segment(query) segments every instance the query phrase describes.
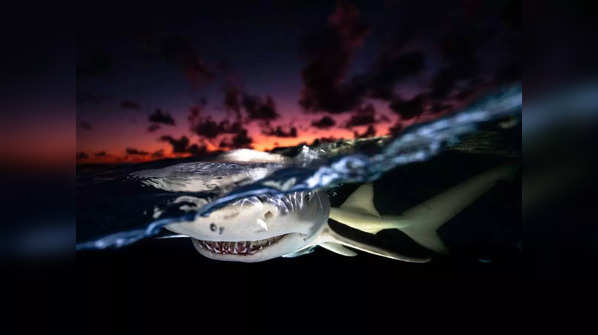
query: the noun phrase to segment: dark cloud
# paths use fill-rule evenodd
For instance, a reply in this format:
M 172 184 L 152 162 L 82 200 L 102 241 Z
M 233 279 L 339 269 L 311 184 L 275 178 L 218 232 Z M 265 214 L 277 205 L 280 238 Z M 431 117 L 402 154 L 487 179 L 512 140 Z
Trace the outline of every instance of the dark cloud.
M 182 136 L 180 139 L 176 139 L 171 136 L 167 135 L 160 137 L 159 141 L 168 142 L 172 147 L 172 152 L 175 153 L 186 153 L 189 145 L 189 140 L 186 136 Z
M 192 121 L 191 129 L 193 133 L 201 137 L 208 139 L 214 139 L 223 134 L 237 134 L 244 130 L 240 122 L 236 121 L 231 123 L 227 119 L 219 122 L 214 121 L 211 117 L 204 118 L 206 119 L 197 118 Z
M 382 52 L 377 61 L 372 72 L 367 75 L 366 84 L 372 97 L 388 100 L 393 99 L 395 85 L 401 80 L 411 75 L 415 75 L 419 73 L 424 69 L 425 61 L 424 54 L 420 51 L 416 51 L 401 53 L 402 42 L 398 45 L 393 45 Z
M 175 121 L 171 115 L 167 112 L 164 112 L 160 109 L 156 109 L 153 113 L 149 115 L 149 120 L 150 122 L 162 124 L 174 126 L 175 125 Z
M 123 100 L 120 104 L 121 108 L 126 109 L 134 110 L 138 110 L 141 108 L 140 104 L 137 103 L 133 101 L 127 100 Z
M 93 129 L 92 125 L 89 122 L 80 120 L 78 123 L 78 128 L 84 130 L 88 130 L 88 131 Z
M 156 124 L 154 123 L 149 126 L 148 125 L 147 131 L 150 132 L 154 132 L 162 128 L 161 127 L 159 124 Z
M 183 36 L 179 35 L 172 35 L 166 37 L 161 41 L 160 50 L 162 56 L 168 61 L 181 67 L 190 82 L 194 88 L 200 87 L 204 82 L 213 78 L 214 74 L 206 65 L 192 44 L 190 40 Z
M 381 42 L 379 52 L 370 68 L 351 78 L 347 77 L 353 56 L 367 34 L 368 29 L 359 18 L 359 13 L 354 6 L 340 2 L 325 28 L 305 38 L 304 47 L 307 57 L 307 64 L 302 73 L 303 87 L 300 103 L 307 112 L 317 112 L 340 113 L 353 111 L 368 98 L 382 99 L 395 106 L 394 110 L 406 118 L 411 118 L 424 112 L 416 102 L 404 105 L 397 89 L 403 87 L 420 90 L 413 93 L 420 95 L 430 104 L 442 104 L 451 99 L 465 99 L 474 94 L 493 76 L 496 84 L 521 79 L 518 34 L 509 30 L 508 25 L 518 28 L 520 19 L 513 1 L 503 10 L 486 6 L 463 5 L 456 10 L 452 4 L 436 4 L 434 12 L 430 12 L 427 5 L 416 3 L 389 3 L 379 20 L 373 22 L 377 31 L 383 31 L 389 35 L 377 34 L 374 39 Z M 428 80 L 428 90 L 417 87 Z M 500 24 L 500 20 L 506 21 L 508 26 Z M 363 115 L 363 124 L 369 123 Z M 429 75 L 433 69 L 432 78 L 430 82 Z
M 224 132 L 222 130 L 221 124 L 211 119 L 212 118 L 200 119 L 198 118 L 196 122 L 192 122 L 191 131 L 201 137 L 209 139 L 213 139 L 217 137 Z
M 159 140 L 164 142 L 168 142 L 172 147 L 172 153 L 177 154 L 189 153 L 193 155 L 199 155 L 208 151 L 204 145 L 190 144 L 190 140 L 186 136 L 182 136 L 178 139 L 168 135 L 165 135 L 159 138 Z
M 329 116 L 325 116 L 321 118 L 322 119 L 311 121 L 311 125 L 319 129 L 327 129 L 332 127 L 337 123 L 334 119 Z
M 251 120 L 270 121 L 278 119 L 280 116 L 276 110 L 276 108 L 273 99 L 269 96 L 267 96 L 264 102 L 260 97 L 251 95 L 245 95 L 242 100 L 242 104 L 244 107 L 247 114 L 248 119 Z
M 358 107 L 355 112 L 351 116 L 351 117 L 345 124 L 345 128 L 351 128 L 357 126 L 361 126 L 368 125 L 372 124 L 376 122 L 376 110 L 372 104 L 369 104 L 363 107 Z
M 207 147 L 204 145 L 192 144 L 187 148 L 187 152 L 194 156 L 199 156 L 208 152 Z
M 160 149 L 156 151 L 151 154 L 152 157 L 157 158 L 162 158 L 164 155 L 164 150 L 162 149 Z
M 248 136 L 247 129 L 244 128 L 240 119 L 232 122 L 228 120 L 223 120 L 219 122 L 213 120 L 210 116 L 206 117 L 202 117 L 203 106 L 194 106 L 191 110 L 188 119 L 190 123 L 192 132 L 201 138 L 208 140 L 213 140 L 222 135 L 234 135 L 231 140 L 224 139 L 220 141 L 219 146 L 223 148 L 240 148 L 249 147 L 254 140 Z
M 164 155 L 164 150 L 162 149 L 160 149 L 156 151 L 151 154 L 152 157 L 157 158 L 162 158 Z
M 334 12 L 328 19 L 328 25 L 321 30 L 315 31 L 304 39 L 304 47 L 309 63 L 302 71 L 303 87 L 299 103 L 308 112 L 326 111 L 332 113 L 342 113 L 352 109 L 360 102 L 364 88 L 358 83 L 346 79 L 346 75 L 354 53 L 362 44 L 369 30 L 368 26 L 361 21 L 359 12 L 356 7 L 345 2 L 339 2 Z
M 224 106 L 227 111 L 232 111 L 237 119 L 241 119 L 242 93 L 240 89 L 235 85 L 230 83 L 225 86 L 224 91 Z
M 128 147 L 127 149 L 126 147 L 126 154 L 128 155 L 132 155 L 145 156 L 149 154 L 148 152 L 140 150 L 133 148 Z
M 83 152 L 77 152 L 76 157 L 77 160 L 84 160 L 89 158 L 89 155 L 87 153 Z
M 380 116 L 378 120 L 378 122 L 390 122 L 390 118 L 385 114 L 380 114 Z
M 354 131 L 354 137 L 357 138 L 367 138 L 372 137 L 376 135 L 376 130 L 374 126 L 370 124 L 364 132 L 365 133 L 360 133 L 356 131 Z
M 296 127 L 292 126 L 291 125 L 289 129 L 290 130 L 286 131 L 280 126 L 276 126 L 278 127 L 269 127 L 265 128 L 262 130 L 262 134 L 269 136 L 288 138 L 294 138 L 298 136 Z
M 400 122 L 396 122 L 389 130 L 389 135 L 395 135 L 402 131 L 404 127 Z
M 424 99 L 423 95 L 419 95 L 410 100 L 405 101 L 397 97 L 391 102 L 390 106 L 391 110 L 400 115 L 402 119 L 410 119 L 420 115 L 423 113 L 423 109 Z
M 226 139 L 222 140 L 219 145 L 222 148 L 228 148 L 232 149 L 243 148 L 251 148 L 251 144 L 253 143 L 253 138 L 249 137 L 246 129 L 243 129 L 230 140 L 232 141 L 227 141 Z
M 106 153 L 106 151 L 99 151 L 101 152 L 97 152 L 93 155 L 96 157 L 105 157 L 109 154 Z

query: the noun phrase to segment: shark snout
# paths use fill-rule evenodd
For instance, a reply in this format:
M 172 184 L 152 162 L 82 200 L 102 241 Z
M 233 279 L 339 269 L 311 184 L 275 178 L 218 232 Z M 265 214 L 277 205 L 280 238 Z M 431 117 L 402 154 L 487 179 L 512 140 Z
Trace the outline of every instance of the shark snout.
M 213 212 L 207 217 L 198 216 L 193 221 L 176 223 L 168 225 L 167 228 L 172 231 L 190 236 L 196 239 L 211 241 L 237 241 L 258 240 L 270 238 L 291 233 L 307 233 L 309 229 L 292 218 L 293 214 L 282 214 L 276 206 L 269 204 L 259 204 L 251 206 L 245 206 L 242 204 L 238 206 L 232 206 Z

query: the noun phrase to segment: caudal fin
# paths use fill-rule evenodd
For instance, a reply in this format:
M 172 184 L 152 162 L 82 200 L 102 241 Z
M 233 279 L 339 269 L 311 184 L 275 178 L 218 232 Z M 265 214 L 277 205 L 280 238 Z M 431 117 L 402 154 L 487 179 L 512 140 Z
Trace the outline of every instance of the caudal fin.
M 364 184 L 354 192 L 340 208 L 330 208 L 330 218 L 354 228 L 373 234 L 385 229 L 399 229 L 419 244 L 438 253 L 447 253 L 447 248 L 437 234 L 437 229 L 472 203 L 491 188 L 499 180 L 512 177 L 518 169 L 518 165 L 504 165 L 473 177 L 463 183 L 459 184 L 408 210 L 399 216 L 379 215 L 373 204 L 373 189 L 371 184 Z
M 512 177 L 518 168 L 516 165 L 503 165 L 475 176 L 463 182 L 404 212 L 400 217 L 400 221 L 409 223 L 406 226 L 396 227 L 419 244 L 427 248 L 440 253 L 446 253 L 447 249 L 445 245 L 439 237 L 437 233 L 437 229 L 456 215 L 493 187 L 497 181 L 507 178 Z

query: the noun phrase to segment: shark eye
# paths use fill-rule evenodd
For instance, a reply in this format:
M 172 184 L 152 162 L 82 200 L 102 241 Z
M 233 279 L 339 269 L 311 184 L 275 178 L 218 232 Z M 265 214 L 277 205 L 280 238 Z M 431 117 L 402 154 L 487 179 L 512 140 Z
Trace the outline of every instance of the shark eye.
M 267 220 L 273 217 L 273 213 L 271 211 L 267 211 L 264 215 L 264 218 Z

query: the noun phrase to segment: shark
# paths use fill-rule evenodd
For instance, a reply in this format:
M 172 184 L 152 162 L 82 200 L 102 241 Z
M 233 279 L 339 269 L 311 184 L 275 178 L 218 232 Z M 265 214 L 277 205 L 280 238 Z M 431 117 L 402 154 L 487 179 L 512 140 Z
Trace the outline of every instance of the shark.
M 331 207 L 328 195 L 325 191 L 311 191 L 282 194 L 268 194 L 243 198 L 213 211 L 207 216 L 196 216 L 193 220 L 170 223 L 164 227 L 175 234 L 167 237 L 181 237 L 190 238 L 195 248 L 201 255 L 217 261 L 260 262 L 280 257 L 295 257 L 312 252 L 314 248 L 321 247 L 339 255 L 351 257 L 357 256 L 359 251 L 404 262 L 425 263 L 430 261 L 432 257 L 413 257 L 344 236 L 333 230 L 328 223 L 329 219 L 369 234 L 376 234 L 382 230 L 396 229 L 401 231 L 418 244 L 436 254 L 448 254 L 449 250 L 436 231 L 440 227 L 488 191 L 500 180 L 513 178 L 518 169 L 518 164 L 505 164 L 476 175 L 397 215 L 381 215 L 374 205 L 374 188 L 372 183 L 361 184 L 339 207 Z M 260 178 L 288 163 L 287 158 L 281 155 L 260 153 L 245 149 L 225 155 L 224 162 L 208 164 L 224 164 L 233 172 L 225 173 L 222 165 L 217 169 L 221 175 L 212 173 L 191 182 L 187 179 L 182 179 L 181 171 L 190 171 L 190 167 L 155 171 L 143 171 L 144 182 L 171 191 L 183 187 L 186 191 L 206 190 L 206 185 L 226 189 L 224 180 L 234 180 L 234 185 Z M 190 206 L 189 210 L 205 205 L 209 200 L 188 196 L 183 196 L 174 201 Z M 192 176 L 201 176 L 194 167 Z M 214 165 L 207 169 L 198 169 L 214 171 Z M 191 190 L 189 185 L 196 185 Z M 249 162 L 253 165 L 242 165 Z

